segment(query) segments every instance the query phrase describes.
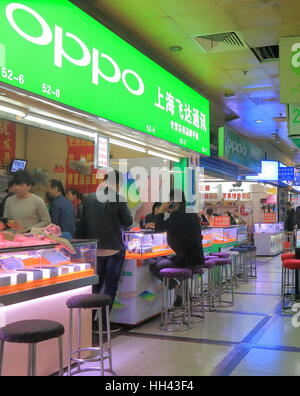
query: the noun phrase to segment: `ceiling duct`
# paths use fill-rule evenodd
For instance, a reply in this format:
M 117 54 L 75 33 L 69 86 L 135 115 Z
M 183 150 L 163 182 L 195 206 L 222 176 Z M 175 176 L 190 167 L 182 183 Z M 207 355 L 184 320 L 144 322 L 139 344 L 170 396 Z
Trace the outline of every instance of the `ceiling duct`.
M 261 47 L 251 48 L 252 51 L 255 55 L 259 61 L 261 63 L 271 61 L 279 60 L 279 46 L 277 45 L 273 45 L 271 46 L 267 46 Z
M 218 33 L 210 35 L 204 35 L 192 37 L 200 48 L 201 48 L 202 52 L 208 53 L 223 52 L 228 52 L 244 50 L 249 48 L 245 41 L 242 37 L 240 33 L 236 32 L 227 32 L 223 33 Z

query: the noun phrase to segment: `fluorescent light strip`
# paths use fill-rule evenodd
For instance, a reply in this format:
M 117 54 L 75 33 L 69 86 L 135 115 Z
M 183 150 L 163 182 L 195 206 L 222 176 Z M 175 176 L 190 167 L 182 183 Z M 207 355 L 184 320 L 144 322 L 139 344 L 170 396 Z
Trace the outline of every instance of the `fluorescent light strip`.
M 77 115 L 89 118 L 91 118 L 91 116 L 77 112 L 77 111 L 69 109 L 59 105 L 53 103 L 39 98 L 37 98 L 33 96 L 30 96 L 28 97 L 35 100 L 46 104 L 60 109 L 66 111 L 73 113 Z
M 95 139 L 96 135 L 96 133 L 86 131 L 82 129 L 71 126 L 66 125 L 58 122 L 47 119 L 46 119 L 32 115 L 28 115 L 24 118 L 28 121 L 34 122 L 45 126 L 49 126 L 50 127 L 59 129 L 66 132 L 70 132 L 84 136 Z
M 180 155 L 175 152 L 168 150 L 166 150 L 166 149 L 151 145 L 149 145 L 147 146 L 151 149 L 158 150 L 164 152 L 168 154 L 171 154 L 173 156 Z
M 0 111 L 15 115 L 16 116 L 18 116 L 24 118 L 26 114 L 26 113 L 23 112 L 19 110 L 9 107 L 6 106 L 0 105 Z
M 116 145 L 127 148 L 137 151 L 141 152 L 146 153 L 146 149 L 133 145 L 117 140 L 113 139 L 110 139 L 110 143 Z
M 147 144 L 143 142 L 140 142 L 140 141 L 123 135 L 119 135 L 115 133 L 111 133 L 112 136 L 122 139 L 129 141 L 133 143 L 142 145 L 143 146 L 147 146 Z
M 150 155 L 151 155 L 165 159 L 176 162 L 180 162 L 181 161 L 177 158 L 166 155 L 162 153 L 160 153 L 150 150 L 149 150 L 146 152 Z

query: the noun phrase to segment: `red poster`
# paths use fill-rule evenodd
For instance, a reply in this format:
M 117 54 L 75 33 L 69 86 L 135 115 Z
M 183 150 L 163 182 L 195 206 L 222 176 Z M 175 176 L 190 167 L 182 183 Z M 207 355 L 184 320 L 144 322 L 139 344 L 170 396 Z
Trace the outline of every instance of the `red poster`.
M 0 120 L 0 162 L 4 164 L 9 164 L 14 157 L 15 159 L 16 141 L 16 125 L 15 123 L 2 120 Z
M 94 146 L 93 142 L 88 141 L 76 138 L 67 137 L 68 150 L 66 180 L 66 189 L 73 188 L 85 194 L 91 193 L 96 191 L 98 184 L 96 177 L 97 172 L 94 168 Z

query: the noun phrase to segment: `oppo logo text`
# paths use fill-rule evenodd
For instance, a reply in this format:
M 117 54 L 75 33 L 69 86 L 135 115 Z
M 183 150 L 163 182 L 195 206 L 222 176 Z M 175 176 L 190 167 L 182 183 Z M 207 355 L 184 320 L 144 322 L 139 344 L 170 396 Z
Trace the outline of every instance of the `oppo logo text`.
M 226 140 L 226 144 L 230 150 L 234 153 L 238 153 L 238 154 L 246 156 L 247 155 L 247 151 L 246 147 L 241 145 L 241 144 L 231 140 L 232 139 L 228 138 Z
M 300 66 L 300 43 L 296 43 L 292 46 L 291 50 L 293 54 L 291 62 L 293 67 L 295 68 L 299 68 Z
M 122 71 L 117 63 L 112 57 L 105 53 L 101 53 L 98 49 L 94 48 L 91 51 L 84 42 L 77 36 L 69 32 L 65 32 L 62 27 L 55 25 L 53 32 L 50 27 L 43 17 L 31 8 L 19 3 L 11 3 L 6 8 L 6 16 L 8 21 L 14 30 L 21 36 L 28 41 L 40 46 L 46 46 L 50 44 L 54 41 L 54 65 L 59 68 L 63 68 L 63 61 L 65 60 L 79 67 L 89 67 L 92 63 L 92 84 L 99 85 L 101 79 L 114 84 L 122 82 L 126 89 L 133 95 L 140 96 L 144 94 L 145 88 L 143 80 L 135 71 L 128 69 Z M 24 31 L 19 27 L 14 18 L 14 14 L 16 10 L 22 10 L 32 15 L 40 25 L 43 33 L 38 37 L 34 37 Z M 64 47 L 64 40 L 72 40 L 81 48 L 82 55 L 80 59 L 75 59 L 68 54 Z M 101 69 L 101 65 L 107 61 L 113 69 L 113 75 L 105 75 Z M 129 75 L 137 81 L 136 87 L 129 86 L 128 79 Z

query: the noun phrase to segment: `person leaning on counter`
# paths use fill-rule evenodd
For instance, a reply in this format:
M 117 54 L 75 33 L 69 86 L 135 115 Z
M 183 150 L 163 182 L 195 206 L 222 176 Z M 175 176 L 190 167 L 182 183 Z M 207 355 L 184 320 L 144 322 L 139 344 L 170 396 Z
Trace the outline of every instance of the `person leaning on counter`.
M 32 228 L 42 228 L 47 226 L 51 223 L 50 216 L 45 203 L 43 199 L 31 193 L 31 189 L 34 184 L 32 177 L 28 171 L 25 170 L 16 172 L 13 178 L 14 189 L 15 195 L 7 199 L 5 205 L 3 218 L 1 219 L 0 226 L 0 230 L 2 231 L 8 227 L 18 232 L 26 233 L 31 231 Z

